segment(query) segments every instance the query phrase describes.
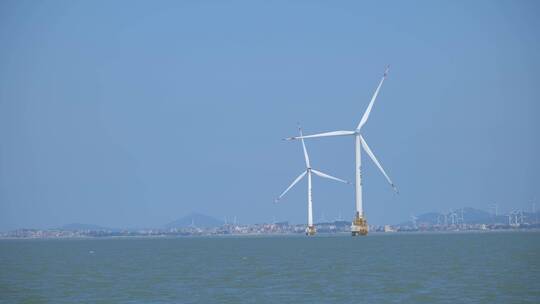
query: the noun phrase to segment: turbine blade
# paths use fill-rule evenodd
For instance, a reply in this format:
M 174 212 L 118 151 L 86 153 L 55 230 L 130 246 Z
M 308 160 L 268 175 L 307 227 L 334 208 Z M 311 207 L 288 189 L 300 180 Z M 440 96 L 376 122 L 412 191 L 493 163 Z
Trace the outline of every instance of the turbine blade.
M 295 179 L 286 190 L 282 192 L 280 196 L 276 199 L 275 198 L 275 202 L 279 201 L 289 190 L 305 176 L 307 172 L 307 170 L 306 170 Z
M 364 138 L 360 135 L 362 146 L 366 152 L 379 169 L 382 173 L 388 182 L 392 187 L 397 194 L 398 192 L 397 187 L 395 186 L 375 156 L 369 147 L 367 143 Z
M 387 76 L 389 70 L 389 66 L 387 66 L 384 73 L 382 78 L 373 96 L 372 97 L 370 102 L 357 127 L 357 130 L 361 129 L 363 125 L 367 122 L 368 119 L 374 103 L 377 97 L 381 87 L 383 83 Z
M 302 129 L 299 125 L 299 131 L 302 144 L 305 159 L 306 167 L 306 168 L 310 168 L 310 161 L 307 150 L 305 144 L 302 131 Z
M 355 131 L 331 131 L 333 132 L 328 132 L 310 135 L 293 137 L 286 138 L 285 140 L 293 140 L 311 138 L 326 137 L 335 136 L 339 136 L 354 135 L 355 133 Z
M 311 169 L 312 172 L 317 175 L 321 177 L 326 178 L 337 181 L 348 184 L 351 184 L 348 181 L 344 180 L 338 178 L 327 174 L 314 169 Z

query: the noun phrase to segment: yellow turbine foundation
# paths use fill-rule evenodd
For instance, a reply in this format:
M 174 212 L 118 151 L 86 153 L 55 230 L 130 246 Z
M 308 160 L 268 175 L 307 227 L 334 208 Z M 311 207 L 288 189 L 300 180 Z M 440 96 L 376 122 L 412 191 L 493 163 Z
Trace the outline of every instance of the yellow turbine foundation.
M 306 235 L 308 236 L 312 236 L 316 234 L 316 230 L 315 226 L 308 226 L 306 229 Z
M 351 230 L 352 236 L 364 236 L 368 234 L 369 228 L 367 222 L 367 220 L 362 216 L 357 213 L 354 220 L 353 221 L 351 226 Z

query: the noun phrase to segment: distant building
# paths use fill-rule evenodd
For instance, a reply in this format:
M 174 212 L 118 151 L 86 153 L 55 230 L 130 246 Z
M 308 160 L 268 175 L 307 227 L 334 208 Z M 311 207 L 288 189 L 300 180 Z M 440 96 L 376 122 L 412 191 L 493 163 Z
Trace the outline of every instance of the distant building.
M 395 232 L 395 230 L 391 227 L 393 226 L 387 225 L 385 225 L 384 228 L 384 232 Z

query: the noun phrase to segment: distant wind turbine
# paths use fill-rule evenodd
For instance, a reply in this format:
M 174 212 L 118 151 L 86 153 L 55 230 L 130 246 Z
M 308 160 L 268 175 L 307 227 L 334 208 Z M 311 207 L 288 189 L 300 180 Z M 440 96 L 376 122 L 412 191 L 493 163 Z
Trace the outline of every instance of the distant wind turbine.
M 413 225 L 413 228 L 416 229 L 417 229 L 417 223 L 418 217 L 417 217 L 414 215 L 409 216 L 411 217 L 411 221 Z
M 309 156 L 303 139 L 301 140 L 305 159 L 306 170 L 301 173 L 281 194 L 274 202 L 277 202 L 295 185 L 307 174 L 308 178 L 308 225 L 306 229 L 306 235 L 315 235 L 316 231 L 313 221 L 312 193 L 312 173 L 320 177 L 321 177 L 349 184 L 349 182 L 327 174 L 320 171 L 316 170 L 311 167 Z M 300 137 L 303 137 L 302 130 L 299 126 Z
M 382 173 L 388 182 L 397 194 L 398 190 L 387 174 L 377 159 L 361 134 L 362 127 L 366 124 L 375 101 L 379 93 L 381 87 L 388 74 L 389 67 L 387 66 L 383 75 L 367 108 L 355 130 L 347 131 L 335 131 L 309 135 L 286 138 L 286 140 L 292 140 L 323 137 L 344 136 L 354 136 L 355 140 L 355 186 L 356 210 L 355 217 L 351 226 L 351 231 L 353 236 L 360 235 L 366 235 L 368 232 L 368 225 L 363 212 L 362 195 L 361 168 L 361 148 L 363 148 L 371 159 Z

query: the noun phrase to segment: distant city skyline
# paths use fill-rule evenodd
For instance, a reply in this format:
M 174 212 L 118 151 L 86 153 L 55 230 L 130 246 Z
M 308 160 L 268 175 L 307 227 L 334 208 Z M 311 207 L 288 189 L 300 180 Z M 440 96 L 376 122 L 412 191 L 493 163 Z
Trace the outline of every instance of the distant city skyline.
M 372 2 L 272 2 L 254 1 L 220 2 L 44 1 L 40 2 L 7 0 L 0 3 L 0 158 L 0 231 L 22 228 L 50 228 L 72 223 L 85 223 L 108 227 L 154 227 L 197 211 L 219 219 L 236 217 L 242 224 L 287 220 L 297 224 L 306 222 L 306 196 L 304 184 L 290 191 L 278 205 L 272 202 L 303 166 L 301 146 L 281 139 L 296 134 L 298 121 L 306 134 L 354 128 L 365 109 L 387 63 L 393 66 L 363 134 L 401 193 L 395 196 L 373 164 L 364 161 L 364 205 L 370 225 L 405 221 L 413 214 L 469 207 L 487 210 L 496 203 L 501 214 L 514 209 L 530 210 L 540 197 L 540 136 L 538 71 L 540 67 L 539 4 L 535 1 Z M 323 171 L 350 181 L 354 180 L 354 143 L 348 138 L 306 141 L 312 161 Z M 314 180 L 313 212 L 316 222 L 321 216 L 351 220 L 354 209 L 354 187 Z

